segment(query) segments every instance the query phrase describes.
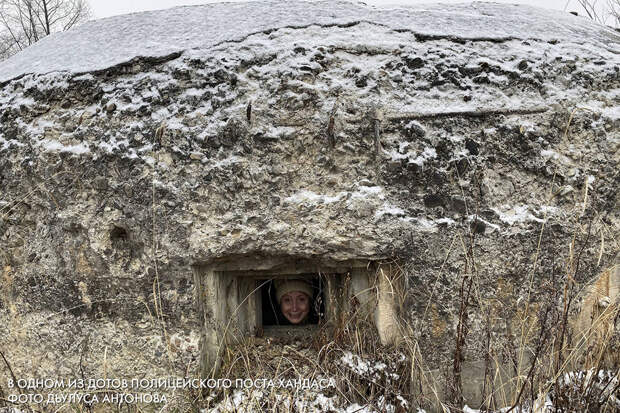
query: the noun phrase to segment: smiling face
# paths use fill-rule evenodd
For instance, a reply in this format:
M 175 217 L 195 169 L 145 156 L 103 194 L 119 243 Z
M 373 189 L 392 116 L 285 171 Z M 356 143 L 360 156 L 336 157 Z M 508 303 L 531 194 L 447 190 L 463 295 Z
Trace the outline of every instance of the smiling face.
M 310 308 L 310 298 L 305 292 L 294 291 L 283 295 L 281 299 L 280 307 L 283 314 L 292 324 L 298 324 L 303 321 L 308 315 Z

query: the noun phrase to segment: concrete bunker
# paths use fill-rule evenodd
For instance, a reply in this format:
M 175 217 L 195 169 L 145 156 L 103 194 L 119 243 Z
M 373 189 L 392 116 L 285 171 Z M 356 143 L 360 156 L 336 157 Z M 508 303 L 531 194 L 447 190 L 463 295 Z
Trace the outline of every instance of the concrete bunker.
M 198 311 L 201 321 L 201 372 L 204 377 L 218 373 L 221 362 L 220 357 L 225 347 L 245 337 L 313 334 L 318 328 L 318 324 L 330 330 L 341 318 L 354 312 L 372 318 L 383 344 L 393 344 L 400 334 L 396 314 L 398 292 L 400 283 L 394 281 L 396 266 L 365 259 L 354 259 L 339 261 L 322 258 L 303 258 L 292 256 L 255 256 L 232 256 L 202 263 L 196 263 L 193 267 L 196 288 Z M 319 301 L 312 304 L 318 307 L 317 321 L 303 326 L 283 325 L 266 320 L 265 286 L 274 279 L 306 278 L 318 287 L 314 299 Z

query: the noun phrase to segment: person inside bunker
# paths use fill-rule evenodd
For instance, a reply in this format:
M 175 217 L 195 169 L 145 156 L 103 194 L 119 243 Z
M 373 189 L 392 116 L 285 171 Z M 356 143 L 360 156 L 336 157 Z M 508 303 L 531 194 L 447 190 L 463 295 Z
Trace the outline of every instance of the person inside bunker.
M 313 294 L 311 285 L 304 280 L 296 279 L 292 280 L 275 280 L 276 297 L 282 313 L 287 320 L 292 324 L 305 324 L 308 320 Z

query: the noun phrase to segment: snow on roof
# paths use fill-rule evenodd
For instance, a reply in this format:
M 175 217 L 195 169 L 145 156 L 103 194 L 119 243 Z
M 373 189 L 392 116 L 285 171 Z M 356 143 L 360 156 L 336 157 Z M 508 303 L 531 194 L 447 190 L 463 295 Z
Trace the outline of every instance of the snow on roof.
M 52 34 L 27 49 L 0 63 L 0 83 L 30 73 L 40 74 L 58 71 L 81 73 L 109 68 L 132 60 L 137 57 L 163 57 L 190 49 L 208 49 L 227 41 L 240 41 L 252 34 L 290 27 L 349 25 L 364 21 L 401 31 L 405 30 L 420 36 L 499 40 L 512 38 L 597 44 L 601 47 L 618 49 L 619 35 L 610 29 L 569 13 L 520 5 L 505 5 L 490 3 L 420 5 L 385 8 L 370 7 L 347 1 L 301 1 L 278 0 L 271 1 L 240 3 L 221 3 L 129 14 L 91 21 L 65 32 Z

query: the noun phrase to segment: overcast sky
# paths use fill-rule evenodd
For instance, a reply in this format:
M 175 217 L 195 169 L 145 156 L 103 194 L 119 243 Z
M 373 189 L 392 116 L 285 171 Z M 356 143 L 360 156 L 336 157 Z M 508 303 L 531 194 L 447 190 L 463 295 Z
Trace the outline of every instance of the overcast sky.
M 134 12 L 150 10 L 163 9 L 183 5 L 192 5 L 210 3 L 223 2 L 216 0 L 89 0 L 95 18 L 99 18 Z M 577 0 L 495 0 L 493 2 L 515 4 L 525 4 L 559 10 L 576 11 L 581 15 L 582 11 Z M 424 0 L 366 0 L 365 3 L 373 5 L 406 4 L 416 4 L 431 3 L 434 1 Z M 463 3 L 468 2 L 463 0 L 442 0 L 435 2 L 446 3 Z M 601 0 L 597 0 L 601 3 L 605 2 Z

